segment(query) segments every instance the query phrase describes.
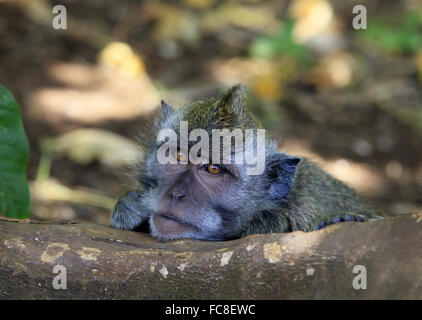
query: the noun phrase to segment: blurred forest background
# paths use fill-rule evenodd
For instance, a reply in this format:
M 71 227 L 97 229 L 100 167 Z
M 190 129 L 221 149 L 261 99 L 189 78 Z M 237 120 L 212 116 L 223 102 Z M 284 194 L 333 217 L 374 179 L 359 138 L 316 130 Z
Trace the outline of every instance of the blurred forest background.
M 290 1 L 246 0 L 227 1 L 217 0 L 150 1 L 72 0 L 51 1 L 45 0 L 0 0 L 0 82 L 14 94 L 22 109 L 23 119 L 31 149 L 28 171 L 31 187 L 32 206 L 31 219 L 84 219 L 103 224 L 108 224 L 110 212 L 118 196 L 130 187 L 126 176 L 128 168 L 138 152 L 136 138 L 146 122 L 150 122 L 162 98 L 175 105 L 217 94 L 236 82 L 248 85 L 250 106 L 274 137 L 281 137 L 279 148 L 292 154 L 307 155 L 322 165 L 324 169 L 370 198 L 384 215 L 396 215 L 417 210 L 422 204 L 422 0 L 374 0 L 294 0 Z M 59 3 L 67 8 L 67 30 L 55 30 L 52 26 L 52 7 Z M 363 3 L 367 9 L 368 29 L 353 30 L 353 6 Z

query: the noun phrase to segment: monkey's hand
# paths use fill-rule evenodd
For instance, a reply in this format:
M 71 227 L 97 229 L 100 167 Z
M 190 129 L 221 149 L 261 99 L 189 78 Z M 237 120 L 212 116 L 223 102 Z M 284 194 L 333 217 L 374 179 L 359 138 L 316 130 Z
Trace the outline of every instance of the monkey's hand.
M 128 192 L 120 198 L 115 207 L 112 214 L 111 219 L 111 226 L 117 229 L 130 230 L 148 231 L 149 225 L 149 219 L 150 215 L 145 208 L 144 203 L 144 194 L 140 192 L 134 191 L 133 190 Z
M 374 220 L 380 218 L 378 217 L 368 218 L 361 216 L 355 216 L 350 214 L 346 214 L 346 215 L 339 217 L 334 218 L 325 223 L 325 221 L 318 224 L 319 225 L 315 227 L 314 230 L 319 230 L 329 225 L 342 222 L 351 222 L 349 221 L 361 222 Z

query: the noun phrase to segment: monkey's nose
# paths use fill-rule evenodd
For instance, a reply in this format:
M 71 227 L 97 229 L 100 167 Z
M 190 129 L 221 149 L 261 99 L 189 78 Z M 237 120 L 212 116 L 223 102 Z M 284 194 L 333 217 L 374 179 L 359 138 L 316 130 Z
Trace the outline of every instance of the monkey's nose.
M 186 194 L 185 194 L 184 190 L 172 190 L 172 196 L 175 201 L 177 199 L 180 200 L 182 199 L 185 198 Z

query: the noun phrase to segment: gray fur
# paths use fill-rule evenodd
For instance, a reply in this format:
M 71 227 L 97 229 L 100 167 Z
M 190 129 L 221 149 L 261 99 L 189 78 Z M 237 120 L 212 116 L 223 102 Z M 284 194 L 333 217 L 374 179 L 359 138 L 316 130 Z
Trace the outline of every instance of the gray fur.
M 159 174 L 156 156 L 156 134 L 152 134 L 149 141 L 144 142 L 147 155 L 140 166 L 140 188 L 130 191 L 119 200 L 113 212 L 111 219 L 112 226 L 120 229 L 133 230 L 142 224 L 149 224 L 151 235 L 160 240 L 172 240 L 182 238 L 192 238 L 204 240 L 222 240 L 233 239 L 256 233 L 289 232 L 298 230 L 307 231 L 317 230 L 323 226 L 340 221 L 349 221 L 353 220 L 368 221 L 378 217 L 374 209 L 352 189 L 329 175 L 306 158 L 291 157 L 277 151 L 277 143 L 269 139 L 266 144 L 266 168 L 264 174 L 255 176 L 246 174 L 246 165 L 236 165 L 236 179 L 220 197 L 206 203 L 202 202 L 200 197 L 193 197 L 189 200 L 197 209 L 195 214 L 187 217 L 192 223 L 192 228 L 183 234 L 173 235 L 157 231 L 153 222 L 153 214 L 159 214 L 160 199 L 177 182 L 163 179 Z M 259 123 L 244 109 L 243 102 L 244 92 L 241 86 L 235 86 L 221 97 L 197 102 L 180 109 L 174 109 L 163 102 L 163 111 L 155 124 L 155 131 L 165 128 L 174 128 L 177 132 L 179 120 L 189 120 L 189 131 L 193 128 L 202 128 L 209 130 L 216 128 L 259 128 Z M 282 165 L 290 166 L 284 172 Z M 295 166 L 294 173 L 288 173 Z M 282 197 L 284 191 L 289 191 Z

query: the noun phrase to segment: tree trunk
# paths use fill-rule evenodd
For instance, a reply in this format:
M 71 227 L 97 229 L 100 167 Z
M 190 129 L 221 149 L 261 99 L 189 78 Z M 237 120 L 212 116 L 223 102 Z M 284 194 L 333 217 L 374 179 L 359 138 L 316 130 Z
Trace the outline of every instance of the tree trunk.
M 90 223 L 44 223 L 29 221 L 0 220 L 0 299 L 7 299 L 343 299 L 422 299 L 422 212 L 366 223 L 350 222 L 340 223 L 315 232 L 256 235 L 233 241 L 215 242 L 184 240 L 169 242 L 157 242 L 146 234 L 118 230 Z M 53 272 L 53 267 L 59 265 L 66 267 L 66 289 L 54 289 L 53 279 L 64 286 L 64 270 Z

